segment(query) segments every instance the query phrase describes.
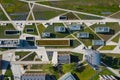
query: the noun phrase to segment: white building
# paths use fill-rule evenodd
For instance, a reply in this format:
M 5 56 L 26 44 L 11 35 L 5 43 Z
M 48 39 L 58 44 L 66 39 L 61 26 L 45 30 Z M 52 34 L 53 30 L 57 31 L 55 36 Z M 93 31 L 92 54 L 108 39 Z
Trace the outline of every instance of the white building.
M 114 77 L 115 76 L 110 75 L 99 75 L 99 80 L 119 80 Z

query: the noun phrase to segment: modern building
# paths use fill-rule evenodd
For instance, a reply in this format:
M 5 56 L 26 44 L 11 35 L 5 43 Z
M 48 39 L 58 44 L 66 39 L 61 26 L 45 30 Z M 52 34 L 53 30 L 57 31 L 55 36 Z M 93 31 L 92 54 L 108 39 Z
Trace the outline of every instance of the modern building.
M 101 40 L 92 40 L 92 45 L 99 46 L 104 46 L 105 45 L 105 41 Z
M 67 16 L 59 16 L 59 20 L 67 20 L 68 19 Z
M 110 28 L 108 27 L 96 27 L 95 30 L 96 33 L 109 33 L 110 32 Z
M 21 76 L 21 80 L 51 80 L 49 76 L 50 75 L 48 75 L 45 73 L 26 73 Z
M 85 59 L 96 71 L 98 69 L 101 61 L 100 57 L 100 53 L 97 51 L 90 49 L 86 49 L 85 58 Z
M 81 33 L 77 33 L 77 38 L 89 38 L 89 33 L 87 32 L 79 32 Z
M 99 80 L 119 80 L 114 77 L 115 76 L 110 75 L 99 75 Z
M 71 60 L 70 54 L 66 53 L 62 52 L 64 53 L 58 53 L 57 59 L 58 57 L 57 62 L 59 64 L 68 64 L 72 61 Z
M 77 24 L 74 24 L 69 27 L 69 28 L 71 31 L 82 30 L 82 26 Z
M 51 36 L 50 32 L 44 32 L 43 34 L 42 32 L 42 37 L 46 37 L 47 38 Z
M 0 39 L 0 47 L 5 48 L 15 48 L 19 46 L 19 40 L 17 39 Z
M 17 30 L 5 30 L 4 34 L 10 36 L 16 35 L 20 35 L 21 33 L 21 31 Z
M 66 32 L 66 28 L 63 26 L 55 26 L 54 29 L 55 32 Z
M 69 72 L 70 73 L 67 73 L 58 79 L 59 80 L 76 80 L 74 76 Z
M 35 37 L 26 37 L 26 40 L 29 41 L 35 41 Z

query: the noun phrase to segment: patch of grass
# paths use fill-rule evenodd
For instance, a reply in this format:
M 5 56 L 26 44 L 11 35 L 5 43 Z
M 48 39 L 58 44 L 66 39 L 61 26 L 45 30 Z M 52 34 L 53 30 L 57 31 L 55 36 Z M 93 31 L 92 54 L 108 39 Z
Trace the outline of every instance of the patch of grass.
M 31 25 L 26 25 L 23 31 L 25 33 L 34 35 L 38 35 L 38 34 L 35 24 Z M 27 27 L 28 28 L 31 28 L 35 30 L 32 32 L 26 32 Z
M 63 38 L 71 34 L 69 32 L 66 28 L 66 32 L 60 33 L 61 32 L 56 32 L 54 31 L 54 27 L 60 26 L 64 26 L 63 23 L 53 23 L 53 25 L 48 26 L 45 30 L 44 32 L 50 32 L 52 36 L 50 37 L 53 38 Z
M 106 16 L 111 15 L 109 14 L 100 14 L 103 12 L 110 12 L 111 14 L 115 12 L 119 11 L 120 0 L 119 2 L 119 0 L 113 1 L 115 0 L 105 0 L 107 1 L 101 0 L 102 1 L 94 0 L 64 0 L 60 1 L 52 1 L 38 2 L 38 3 L 52 6 L 56 7 L 60 7 L 61 8 L 74 10 L 84 12 L 95 14 Z
M 88 20 L 94 20 L 99 19 L 97 20 L 102 19 L 104 18 L 93 16 L 86 15 L 80 14 L 76 14 L 81 18 L 79 19 Z
M 119 34 L 114 38 L 113 37 L 112 41 L 118 43 L 118 42 L 120 38 L 120 34 Z
M 44 31 L 45 29 L 45 26 L 42 24 L 38 24 L 40 25 L 37 25 L 38 30 L 41 35 Z
M 9 0 L 11 1 L 5 0 L 1 0 L 0 2 L 1 2 L 3 7 L 4 7 L 6 11 L 9 15 L 12 19 L 16 18 L 16 16 L 19 17 L 23 17 L 21 15 L 17 16 L 18 15 L 10 15 L 12 13 L 16 13 L 14 14 L 18 13 L 22 14 L 20 13 L 27 13 L 28 15 L 29 9 L 28 4 L 24 2 L 17 0 Z M 27 17 L 26 15 L 25 19 Z
M 92 76 L 97 72 L 94 70 L 89 66 L 84 66 L 79 69 L 79 70 L 71 72 L 74 74 L 81 80 L 89 80 L 91 77 Z
M 32 14 L 31 13 L 28 19 L 29 20 L 33 20 Z
M 9 36 L 4 34 L 4 31 L 7 30 L 15 30 L 15 29 L 12 24 L 8 24 L 7 26 L 0 26 L 0 38 L 19 38 L 19 35 L 15 35 L 13 36 L 14 35 L 10 36 L 9 34 Z
M 89 29 L 91 28 L 87 28 L 82 31 L 80 32 L 88 32 L 90 36 L 88 39 L 87 39 L 77 38 L 84 43 L 87 47 L 92 45 L 92 41 L 93 39 L 100 40 L 100 38 L 91 30 Z M 76 36 L 77 36 L 77 33 L 73 34 Z
M 68 20 L 78 20 L 78 18 L 71 12 L 68 13 L 62 16 L 66 16 Z
M 34 53 L 33 53 L 22 60 L 23 61 L 33 61 L 36 55 L 35 51 Z
M 17 56 L 21 56 L 19 57 L 21 58 L 25 56 L 31 52 L 15 52 L 16 57 Z
M 104 41 L 107 41 L 108 40 L 115 34 L 120 30 L 120 25 L 117 23 L 113 23 L 115 22 L 111 23 L 101 24 L 95 24 L 90 27 L 94 30 L 95 30 L 95 28 L 100 26 L 103 27 L 101 26 L 105 27 L 109 27 L 110 29 L 110 33 L 104 34 L 98 34 L 100 37 L 104 39 Z
M 98 80 L 99 79 L 99 75 L 111 75 L 115 76 L 113 73 L 104 67 L 103 66 L 102 71 L 96 73 L 90 80 Z
M 99 50 L 112 50 L 117 46 L 115 45 L 106 45 L 108 46 L 104 46 Z
M 61 14 L 65 12 L 63 11 L 56 10 L 49 8 L 44 7 L 36 5 L 35 5 L 33 9 L 33 12 L 36 20 L 48 20 Z
M 0 7 L 0 20 L 8 20 L 8 19 Z
M 101 59 L 104 63 L 110 67 L 114 68 L 115 69 L 119 69 L 120 67 L 120 54 L 110 53 L 112 54 L 108 53 L 105 53 L 107 54 L 101 54 Z
M 80 62 L 83 58 L 83 54 L 77 53 L 72 52 L 72 54 L 70 54 L 78 58 L 78 59 Z
M 120 19 L 120 12 L 119 12 L 115 14 L 109 17 L 114 18 Z

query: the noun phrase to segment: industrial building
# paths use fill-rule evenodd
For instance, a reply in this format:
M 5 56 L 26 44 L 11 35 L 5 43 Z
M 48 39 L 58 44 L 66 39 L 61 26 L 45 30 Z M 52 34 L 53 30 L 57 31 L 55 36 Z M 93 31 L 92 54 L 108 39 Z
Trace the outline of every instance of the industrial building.
M 92 45 L 99 46 L 104 46 L 105 45 L 105 41 L 101 40 L 92 40 Z
M 77 24 L 73 24 L 75 25 L 70 25 L 69 29 L 72 31 L 81 30 L 82 30 L 82 26 Z
M 96 33 L 109 33 L 110 32 L 110 28 L 108 27 L 96 27 L 95 30 Z
M 42 32 L 42 37 L 46 37 L 46 38 L 50 37 L 50 32 L 44 32 L 43 34 Z
M 99 80 L 119 80 L 114 77 L 115 76 L 110 75 L 99 75 Z
M 63 26 L 55 26 L 54 29 L 55 32 L 66 32 L 66 28 Z
M 51 80 L 49 76 L 50 75 L 48 75 L 45 73 L 26 73 L 21 76 L 21 80 Z
M 70 54 L 66 53 L 62 52 L 64 53 L 58 53 L 58 56 L 57 59 L 58 57 L 57 61 L 58 59 L 57 63 L 60 64 L 68 64 L 72 61 L 71 60 Z
M 19 40 L 17 39 L 0 39 L 0 47 L 5 48 L 15 48 L 19 46 Z
M 89 38 L 89 33 L 87 32 L 79 32 L 81 33 L 77 33 L 77 38 Z
M 76 80 L 74 76 L 69 72 L 70 73 L 67 73 L 58 79 L 59 80 Z
M 96 71 L 98 69 L 101 61 L 100 57 L 100 53 L 97 51 L 90 49 L 86 49 L 85 58 L 85 59 Z

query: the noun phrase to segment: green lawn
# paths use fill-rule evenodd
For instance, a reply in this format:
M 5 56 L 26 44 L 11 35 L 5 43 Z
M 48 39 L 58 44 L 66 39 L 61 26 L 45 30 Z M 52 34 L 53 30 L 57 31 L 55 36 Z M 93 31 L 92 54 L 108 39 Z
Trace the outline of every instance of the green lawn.
M 46 32 L 50 32 L 51 34 L 51 38 L 63 38 L 71 34 L 69 32 L 66 28 L 66 32 L 61 33 L 57 32 L 54 31 L 54 27 L 57 26 L 55 27 L 60 26 L 64 26 L 63 23 L 52 23 L 54 24 L 49 26 L 43 31 Z
M 46 27 L 42 24 L 38 24 L 37 27 L 40 34 L 42 34 L 44 32 L 45 28 Z
M 33 53 L 22 60 L 23 61 L 33 61 L 36 55 L 35 51 L 34 53 Z
M 15 35 L 13 36 L 14 35 L 10 36 L 9 34 L 9 36 L 4 34 L 4 31 L 7 30 L 15 30 L 15 29 L 12 24 L 8 24 L 7 26 L 0 26 L 0 38 L 19 38 L 19 35 Z
M 102 19 L 104 18 L 92 16 L 80 14 L 76 14 L 81 18 L 79 19 L 88 20 L 96 20 L 99 19 L 97 20 Z
M 0 7 L 0 20 L 8 20 L 8 19 Z
M 76 56 L 80 62 L 83 58 L 83 54 L 71 52 L 73 53 L 70 55 Z
M 15 52 L 16 57 L 17 56 L 21 56 L 19 57 L 21 58 L 25 56 L 31 52 Z
M 111 75 L 115 76 L 113 73 L 104 67 L 103 66 L 102 71 L 96 73 L 90 80 L 99 80 L 99 75 Z
M 52 6 L 63 8 L 68 9 L 79 11 L 84 12 L 95 14 L 106 16 L 111 15 L 109 14 L 102 14 L 102 12 L 108 12 L 113 13 L 118 11 L 119 10 L 119 6 L 120 2 L 119 0 L 114 1 L 116 0 L 99 0 L 101 1 L 95 0 L 65 0 L 61 1 L 55 1 L 57 2 L 53 1 L 54 2 L 50 1 L 52 2 L 48 1 L 44 2 L 39 2 L 39 3 Z
M 120 19 L 120 12 L 119 12 L 115 14 L 109 17 L 114 18 Z
M 68 20 L 78 20 L 80 18 L 78 18 L 73 14 L 75 13 L 70 12 L 62 16 L 66 16 Z
M 20 16 L 12 15 L 9 14 L 13 13 L 28 13 L 29 12 L 29 8 L 27 3 L 17 0 L 0 0 L 0 4 L 1 2 L 6 11 L 12 19 L 16 18 L 17 17 L 22 17 L 19 15 Z
M 115 69 L 119 69 L 120 67 L 120 54 L 110 53 L 105 53 L 107 54 L 103 53 L 105 54 L 101 54 L 101 59 L 104 63 L 110 67 L 111 67 Z
M 112 41 L 118 43 L 118 42 L 120 38 L 120 34 L 119 34 L 114 38 L 113 37 Z
M 31 25 L 26 25 L 23 31 L 23 33 L 31 34 L 34 35 L 38 35 L 38 34 L 35 24 Z M 32 32 L 26 32 L 27 27 L 28 28 L 31 28 L 35 30 Z
M 99 50 L 112 50 L 117 46 L 115 45 L 106 45 L 108 46 L 104 46 Z
M 101 24 L 95 24 L 90 27 L 94 30 L 95 30 L 95 28 L 100 26 L 103 27 L 101 26 L 105 27 L 109 27 L 110 29 L 110 33 L 106 34 L 97 34 L 106 41 L 108 40 L 115 34 L 120 30 L 120 25 L 117 23 L 113 23 L 115 22 L 111 23 Z
M 77 38 L 84 43 L 87 47 L 92 45 L 92 40 L 94 39 L 99 40 L 100 38 L 91 30 L 89 29 L 91 28 L 86 28 L 82 31 L 79 32 L 88 32 L 90 34 L 90 38 L 87 39 Z M 76 33 L 73 35 L 77 36 L 77 33 Z
M 33 12 L 36 20 L 48 20 L 57 16 L 65 12 L 63 11 L 56 10 L 49 8 L 43 7 L 41 6 L 35 5 L 33 9 Z

